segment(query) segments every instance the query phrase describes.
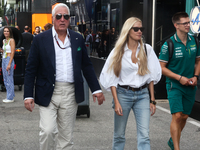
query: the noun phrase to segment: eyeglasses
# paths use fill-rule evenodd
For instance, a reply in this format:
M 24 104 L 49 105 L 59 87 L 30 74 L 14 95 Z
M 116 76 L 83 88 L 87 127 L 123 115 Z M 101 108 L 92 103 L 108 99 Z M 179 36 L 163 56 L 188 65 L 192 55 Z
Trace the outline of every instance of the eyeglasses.
M 142 32 L 143 32 L 145 28 L 143 27 L 132 27 L 131 29 L 135 30 L 134 31 L 134 32 L 138 32 L 140 30 Z
M 191 21 L 187 22 L 181 23 L 176 23 L 178 24 L 186 26 L 191 23 L 189 22 Z
M 64 15 L 61 14 L 57 14 L 56 17 L 57 21 L 58 20 L 62 18 L 62 15 L 66 21 L 67 20 L 71 17 L 67 14 L 62 14 Z

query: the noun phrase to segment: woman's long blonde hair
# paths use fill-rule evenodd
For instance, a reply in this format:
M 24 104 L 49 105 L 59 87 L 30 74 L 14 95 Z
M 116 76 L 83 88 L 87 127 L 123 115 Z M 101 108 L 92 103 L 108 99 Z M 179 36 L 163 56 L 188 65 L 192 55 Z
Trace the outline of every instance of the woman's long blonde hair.
M 119 76 L 121 69 L 122 64 L 121 66 L 122 57 L 124 53 L 124 48 L 128 40 L 129 31 L 130 31 L 133 26 L 136 22 L 143 22 L 138 18 L 134 17 L 130 17 L 132 18 L 127 19 L 123 26 L 119 37 L 116 43 L 114 48 L 114 52 L 110 66 L 108 70 L 113 69 L 116 76 L 119 77 Z M 139 61 L 138 62 L 139 69 L 138 70 L 138 74 L 142 76 L 149 73 L 149 71 L 147 65 L 147 58 L 146 53 L 143 47 L 143 42 L 141 38 L 138 42 L 140 43 L 140 49 L 138 54 L 137 57 Z

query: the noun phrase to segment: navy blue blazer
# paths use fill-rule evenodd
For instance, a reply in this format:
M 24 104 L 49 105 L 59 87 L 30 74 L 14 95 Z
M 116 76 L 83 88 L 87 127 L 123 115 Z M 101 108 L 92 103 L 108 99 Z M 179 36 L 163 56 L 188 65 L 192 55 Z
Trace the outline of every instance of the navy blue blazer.
M 54 89 L 56 73 L 55 51 L 52 33 L 52 29 L 41 33 L 34 37 L 33 42 L 31 47 L 27 64 L 25 73 L 24 88 L 24 98 L 33 97 L 36 104 L 44 106 L 48 106 L 51 100 Z M 71 42 L 72 55 L 73 67 L 73 71 L 75 91 L 75 98 L 77 103 L 84 101 L 84 96 L 83 81 L 82 72 L 92 92 L 96 91 L 101 89 L 96 76 L 91 62 L 88 56 L 87 51 L 83 37 L 79 34 L 69 29 L 70 38 Z M 34 85 L 35 87 L 35 95 L 34 92 Z

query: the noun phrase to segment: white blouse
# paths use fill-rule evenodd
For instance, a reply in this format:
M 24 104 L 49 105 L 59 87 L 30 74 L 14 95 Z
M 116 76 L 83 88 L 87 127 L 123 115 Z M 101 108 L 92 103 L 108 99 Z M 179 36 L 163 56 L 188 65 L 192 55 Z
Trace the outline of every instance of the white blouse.
M 100 82 L 103 87 L 104 88 L 108 91 L 110 91 L 110 87 L 113 86 L 117 87 L 118 83 L 120 85 L 129 85 L 129 86 L 134 88 L 138 88 L 146 84 L 147 83 L 148 84 L 152 81 L 155 83 L 153 84 L 157 84 L 161 78 L 162 73 L 161 71 L 161 67 L 158 59 L 152 47 L 148 44 L 146 44 L 147 52 L 147 62 L 150 73 L 146 74 L 143 76 L 142 76 L 137 73 L 139 68 L 138 63 L 133 63 L 131 59 L 132 51 L 129 49 L 127 43 L 124 49 L 124 54 L 122 58 L 122 66 L 121 71 L 119 77 L 116 77 L 113 70 L 108 70 L 109 67 L 114 53 L 114 48 L 111 52 L 107 59 L 100 75 Z M 140 49 L 140 43 L 138 43 L 137 51 L 136 52 L 136 56 L 137 56 Z

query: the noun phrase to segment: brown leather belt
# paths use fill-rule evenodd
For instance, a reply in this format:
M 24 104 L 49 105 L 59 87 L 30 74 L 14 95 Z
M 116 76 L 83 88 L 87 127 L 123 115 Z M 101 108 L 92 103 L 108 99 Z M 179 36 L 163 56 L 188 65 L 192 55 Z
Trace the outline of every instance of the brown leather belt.
M 144 85 L 138 88 L 134 88 L 129 86 L 123 85 L 121 85 L 117 84 L 121 87 L 129 90 L 135 91 L 139 91 L 147 87 L 147 84 Z

